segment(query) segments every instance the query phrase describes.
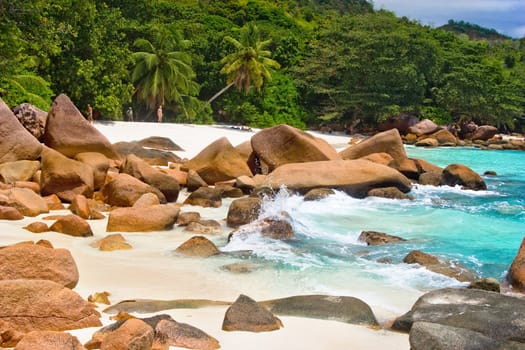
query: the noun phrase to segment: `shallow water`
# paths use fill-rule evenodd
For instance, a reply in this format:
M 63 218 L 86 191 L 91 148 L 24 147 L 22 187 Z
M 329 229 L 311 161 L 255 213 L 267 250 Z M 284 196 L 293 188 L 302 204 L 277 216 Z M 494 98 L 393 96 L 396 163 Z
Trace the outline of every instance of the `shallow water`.
M 311 292 L 362 295 L 369 301 L 374 288 L 379 288 L 383 294 L 385 290 L 403 293 L 460 285 L 456 280 L 432 273 L 420 267 L 403 263 L 403 256 L 416 249 L 465 265 L 484 277 L 490 276 L 503 280 L 525 234 L 525 153 L 512 151 L 485 151 L 468 148 L 448 148 L 426 149 L 407 147 L 408 156 L 423 159 L 440 166 L 461 162 L 482 174 L 487 170 L 495 171 L 497 176 L 483 176 L 488 186 L 487 191 L 469 191 L 454 187 L 414 186 L 411 193 L 415 200 L 392 200 L 371 197 L 363 199 L 352 198 L 341 192 L 319 201 L 306 202 L 299 196 L 280 191 L 274 199 L 265 200 L 262 216 L 279 216 L 284 211 L 290 216 L 297 238 L 286 241 L 276 241 L 256 234 L 234 239 L 221 250 L 230 252 L 250 250 L 254 254 L 240 258 L 261 264 L 273 271 L 273 275 L 280 287 Z M 357 241 L 359 234 L 365 230 L 379 231 L 405 238 L 406 242 L 373 247 Z

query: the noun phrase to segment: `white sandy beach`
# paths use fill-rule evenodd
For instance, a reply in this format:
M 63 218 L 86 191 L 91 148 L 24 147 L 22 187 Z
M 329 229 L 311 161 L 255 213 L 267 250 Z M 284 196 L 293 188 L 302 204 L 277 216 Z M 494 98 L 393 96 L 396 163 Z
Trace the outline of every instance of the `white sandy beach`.
M 266 270 L 248 274 L 235 274 L 222 270 L 220 266 L 231 262 L 229 257 L 207 260 L 175 256 L 172 251 L 193 235 L 177 227 L 169 231 L 144 233 L 122 233 L 134 249 L 125 251 L 101 252 L 89 244 L 106 236 L 106 219 L 89 221 L 94 233 L 94 237 L 78 238 L 51 232 L 40 234 L 34 234 L 21 228 L 47 215 L 34 218 L 26 218 L 20 221 L 0 221 L 0 245 L 7 245 L 26 240 L 48 239 L 56 247 L 70 250 L 78 266 L 80 279 L 75 291 L 85 298 L 96 292 L 108 291 L 113 304 L 123 300 L 140 298 L 168 300 L 185 298 L 233 301 L 242 293 L 256 300 L 264 300 L 289 296 L 287 286 L 294 282 L 275 280 L 273 284 L 266 283 L 271 277 L 265 279 Z M 408 335 L 331 321 L 291 317 L 280 317 L 284 325 L 281 330 L 263 333 L 237 332 L 224 332 L 221 327 L 226 307 L 209 307 L 201 309 L 165 310 L 157 313 L 169 313 L 176 321 L 190 324 L 201 329 L 217 339 L 223 349 L 369 349 L 409 350 Z M 105 124 L 99 123 L 94 124 L 111 142 L 140 140 L 149 136 L 160 136 L 169 137 L 186 151 L 174 153 L 183 158 L 191 158 L 212 142 L 223 136 L 227 137 L 234 146 L 250 139 L 254 132 L 236 130 L 220 126 L 201 126 L 176 124 L 134 123 L 117 122 Z M 381 324 L 407 312 L 421 293 L 416 292 L 405 294 L 387 289 L 367 291 L 366 286 L 362 286 L 358 295 L 351 295 L 362 299 L 371 306 Z M 219 248 L 225 245 L 227 236 L 231 229 L 227 228 L 224 222 L 230 200 L 225 200 L 222 207 L 217 209 L 183 206 L 181 211 L 199 211 L 203 218 L 220 220 L 223 227 L 223 234 L 209 237 Z M 349 136 L 314 134 L 325 139 L 336 148 L 342 148 L 349 140 Z M 71 331 L 84 344 L 98 328 Z M 103 324 L 110 324 L 109 315 L 103 313 Z M 181 192 L 178 202 L 182 202 L 187 194 Z M 307 290 L 301 291 L 299 286 L 298 294 L 312 294 Z M 70 213 L 65 209 L 52 214 Z M 391 304 L 385 304 L 384 300 L 391 300 Z M 100 311 L 108 306 L 100 305 Z M 135 314 L 140 317 L 150 316 Z

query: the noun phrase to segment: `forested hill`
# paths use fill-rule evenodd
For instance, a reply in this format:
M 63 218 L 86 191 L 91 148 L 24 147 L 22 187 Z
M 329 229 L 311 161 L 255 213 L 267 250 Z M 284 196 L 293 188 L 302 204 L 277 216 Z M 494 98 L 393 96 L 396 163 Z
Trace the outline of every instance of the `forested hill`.
M 395 115 L 408 114 L 431 119 L 442 124 L 472 121 L 491 124 L 509 130 L 522 130 L 520 122 L 525 114 L 525 39 L 472 40 L 467 36 L 441 29 L 434 29 L 385 10 L 374 11 L 371 2 L 362 0 L 85 0 L 0 0 L 0 97 L 11 107 L 27 101 L 46 110 L 56 94 L 66 93 L 84 114 L 88 103 L 92 105 L 96 118 L 122 120 L 127 107 L 132 106 L 139 121 L 155 121 L 157 105 L 164 105 L 164 121 L 201 123 L 220 122 L 262 127 L 284 122 L 302 128 L 325 123 L 370 128 Z
M 469 23 L 469 22 L 449 20 L 447 24 L 438 28 L 440 29 L 453 32 L 457 34 L 466 34 L 470 39 L 475 40 L 503 41 L 509 40 L 511 38 L 498 32 L 494 29 L 490 29 L 482 27 L 476 24 Z

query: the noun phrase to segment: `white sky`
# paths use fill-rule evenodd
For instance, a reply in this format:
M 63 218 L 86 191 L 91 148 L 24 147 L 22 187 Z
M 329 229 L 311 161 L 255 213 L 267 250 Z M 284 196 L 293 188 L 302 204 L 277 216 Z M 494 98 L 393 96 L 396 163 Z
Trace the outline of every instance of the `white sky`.
M 404 16 L 414 20 L 418 20 L 422 24 L 437 27 L 447 23 L 450 18 L 456 21 L 461 20 L 482 26 L 490 29 L 494 29 L 503 34 L 516 38 L 525 37 L 525 0 L 442 0 L 438 1 L 428 0 L 373 0 L 375 9 L 384 9 L 392 11 L 399 17 Z

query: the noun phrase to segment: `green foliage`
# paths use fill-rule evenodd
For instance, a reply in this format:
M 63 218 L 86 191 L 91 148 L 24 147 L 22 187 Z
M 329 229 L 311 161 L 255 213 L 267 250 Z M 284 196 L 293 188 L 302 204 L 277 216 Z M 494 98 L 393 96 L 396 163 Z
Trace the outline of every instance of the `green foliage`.
M 287 123 L 301 128 L 325 122 L 348 124 L 360 121 L 359 126 L 370 127 L 396 114 L 409 113 L 446 124 L 472 120 L 478 123 L 490 123 L 503 129 L 522 128 L 525 109 L 525 39 L 512 40 L 492 30 L 468 23 L 452 21 L 441 29 L 433 29 L 383 10 L 374 12 L 372 2 L 365 0 L 218 0 L 211 1 L 173 0 L 20 0 L 14 1 L 0 0 L 0 97 L 11 105 L 27 101 L 47 110 L 54 95 L 65 92 L 82 111 L 89 102 L 102 119 L 121 120 L 124 108 L 131 104 L 141 119 L 152 119 L 156 104 L 164 103 L 166 121 L 205 123 L 216 121 L 263 127 L 279 123 Z M 242 91 L 230 89 L 208 107 L 203 103 L 230 83 Z M 158 33 L 166 33 L 161 40 Z

